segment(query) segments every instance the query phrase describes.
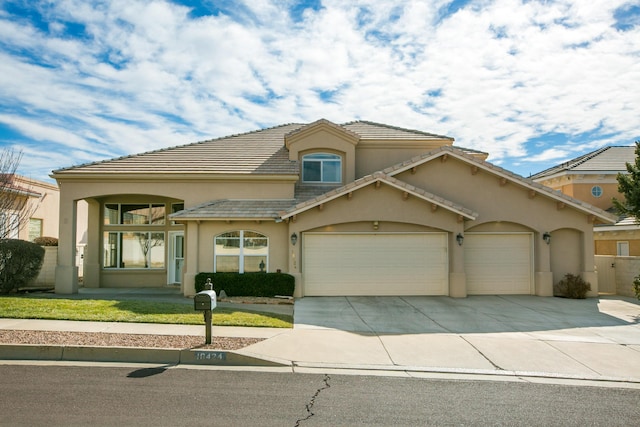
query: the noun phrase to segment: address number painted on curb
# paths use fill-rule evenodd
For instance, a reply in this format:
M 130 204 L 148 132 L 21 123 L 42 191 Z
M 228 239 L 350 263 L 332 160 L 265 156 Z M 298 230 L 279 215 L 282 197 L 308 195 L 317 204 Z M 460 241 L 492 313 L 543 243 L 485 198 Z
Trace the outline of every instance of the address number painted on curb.
M 213 351 L 215 352 L 195 352 L 195 359 L 198 360 L 226 360 L 226 353 L 224 352 L 217 352 Z

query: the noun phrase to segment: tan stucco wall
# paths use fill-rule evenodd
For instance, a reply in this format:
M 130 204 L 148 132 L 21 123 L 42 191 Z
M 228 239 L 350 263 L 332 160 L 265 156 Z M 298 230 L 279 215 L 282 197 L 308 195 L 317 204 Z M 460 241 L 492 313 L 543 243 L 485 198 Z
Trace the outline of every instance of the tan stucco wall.
M 616 175 L 609 174 L 607 175 L 565 175 L 545 180 L 537 181 L 542 184 L 549 187 L 560 191 L 565 194 L 588 203 L 603 210 L 609 209 L 613 206 L 612 201 L 614 197 L 621 200 L 625 199 L 618 191 L 618 185 Z M 604 193 L 599 197 L 594 197 L 591 192 L 592 188 L 597 185 L 601 187 Z
M 594 233 L 595 242 L 595 253 L 598 255 L 617 255 L 617 242 L 629 242 L 629 256 L 640 256 L 640 230 L 626 230 L 607 232 L 598 232 L 597 229 Z
M 57 185 L 21 177 L 16 177 L 15 181 L 18 186 L 25 188 L 42 195 L 40 198 L 33 197 L 29 199 L 26 209 L 29 211 L 33 211 L 29 218 L 42 219 L 42 236 L 53 237 L 58 237 L 59 209 L 60 194 Z M 18 237 L 23 240 L 28 240 L 28 219 L 18 232 Z
M 157 180 L 130 180 L 125 181 L 117 180 L 94 181 L 90 180 L 81 180 L 65 181 L 60 184 L 64 187 L 65 196 L 73 200 L 104 197 L 112 195 L 139 195 L 158 196 L 183 200 L 186 208 L 217 199 L 284 199 L 293 198 L 294 193 L 294 182 L 280 181 L 235 180 L 229 181 L 211 180 L 204 178 L 199 179 L 171 181 L 158 178 Z

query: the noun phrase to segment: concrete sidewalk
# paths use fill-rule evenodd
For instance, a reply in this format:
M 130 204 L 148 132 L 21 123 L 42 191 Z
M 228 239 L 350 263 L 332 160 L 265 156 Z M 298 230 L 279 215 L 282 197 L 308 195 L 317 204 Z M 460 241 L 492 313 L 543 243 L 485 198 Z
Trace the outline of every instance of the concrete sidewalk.
M 640 383 L 640 304 L 631 298 L 615 297 L 581 300 L 519 296 L 494 297 L 489 296 L 458 299 L 444 297 L 361 297 L 303 298 L 295 303 L 295 327 L 291 329 L 213 327 L 213 337 L 228 336 L 265 338 L 260 342 L 224 356 L 236 364 L 270 363 L 298 369 L 305 368 L 452 373 L 463 373 L 518 377 L 522 376 Z M 204 326 L 197 326 L 0 319 L 0 329 L 47 330 L 149 334 L 204 335 Z M 220 352 L 207 356 L 206 352 L 199 351 L 186 357 L 184 353 L 177 363 L 189 363 L 208 357 L 221 358 Z

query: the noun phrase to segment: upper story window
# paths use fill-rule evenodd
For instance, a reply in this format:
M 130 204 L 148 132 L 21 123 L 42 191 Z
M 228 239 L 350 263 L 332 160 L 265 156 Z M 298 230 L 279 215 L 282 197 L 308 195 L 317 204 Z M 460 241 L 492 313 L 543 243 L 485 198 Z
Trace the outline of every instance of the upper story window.
M 592 187 L 591 192 L 592 195 L 597 198 L 601 197 L 603 193 L 603 188 L 597 185 Z
M 163 225 L 165 222 L 165 204 L 129 204 L 107 203 L 104 210 L 104 225 Z
M 342 159 L 339 155 L 326 153 L 315 153 L 302 156 L 302 181 L 306 183 L 338 183 L 342 182 Z

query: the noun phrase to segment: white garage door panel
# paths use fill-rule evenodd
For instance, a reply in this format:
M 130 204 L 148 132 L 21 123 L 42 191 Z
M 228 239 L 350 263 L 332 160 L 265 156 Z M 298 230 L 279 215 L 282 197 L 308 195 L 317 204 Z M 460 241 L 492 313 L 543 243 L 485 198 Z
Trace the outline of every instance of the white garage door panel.
M 304 250 L 304 261 L 303 271 L 306 296 L 343 295 L 446 295 L 448 286 L 447 238 L 445 232 L 431 234 L 305 234 L 303 238 Z
M 464 240 L 465 262 L 465 269 L 467 280 L 467 294 L 531 294 L 532 277 L 531 234 L 477 234 L 467 233 Z

